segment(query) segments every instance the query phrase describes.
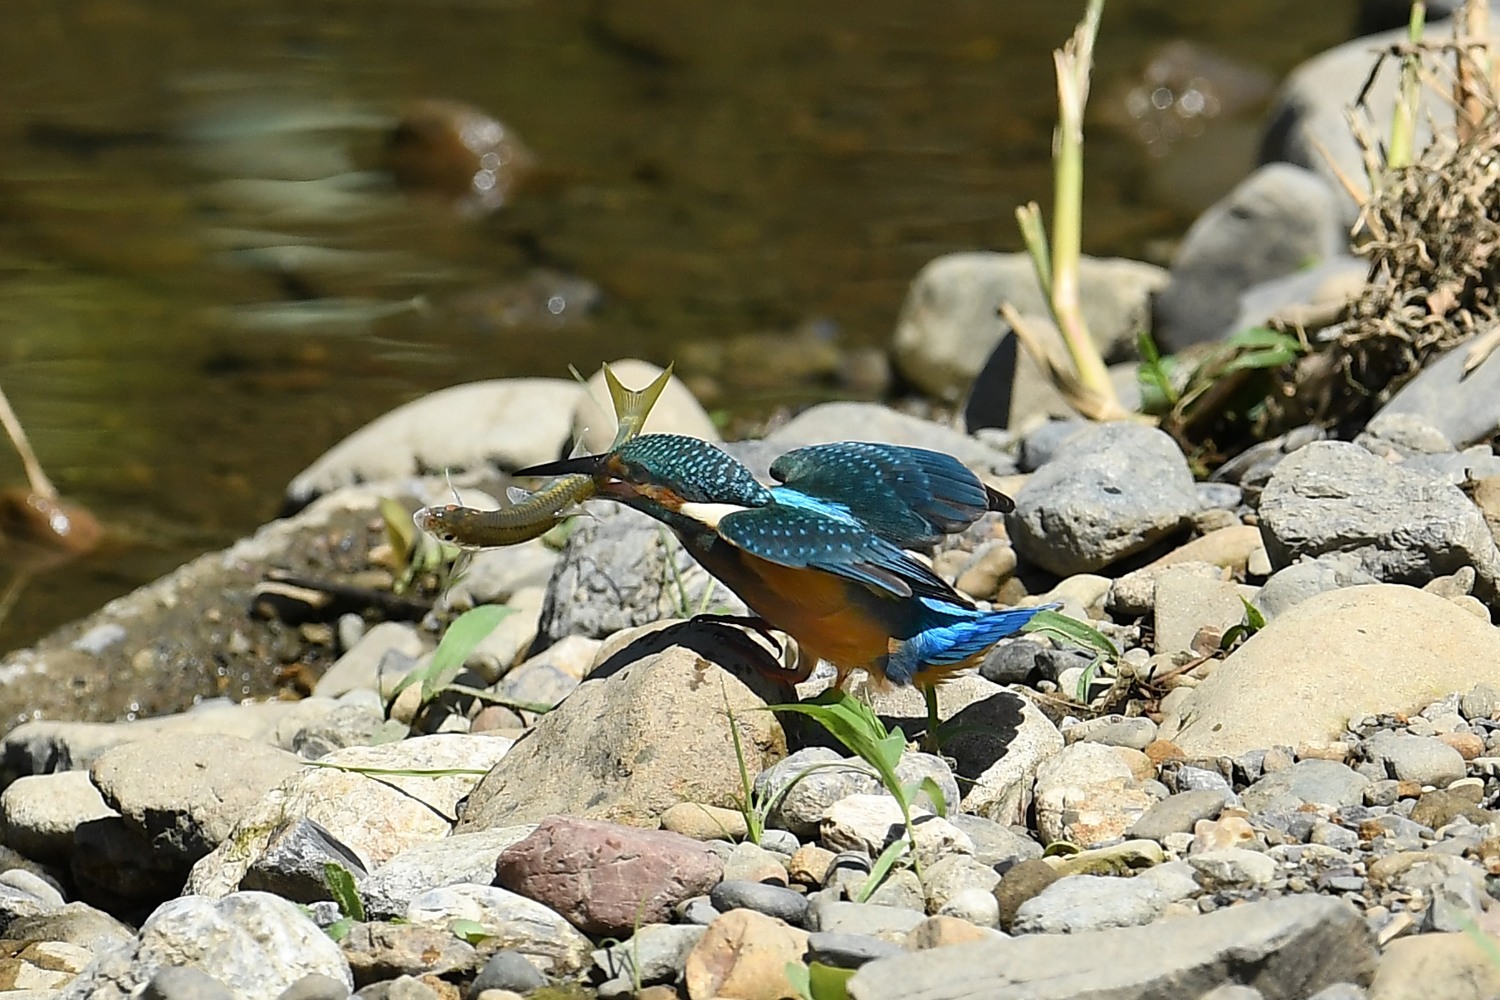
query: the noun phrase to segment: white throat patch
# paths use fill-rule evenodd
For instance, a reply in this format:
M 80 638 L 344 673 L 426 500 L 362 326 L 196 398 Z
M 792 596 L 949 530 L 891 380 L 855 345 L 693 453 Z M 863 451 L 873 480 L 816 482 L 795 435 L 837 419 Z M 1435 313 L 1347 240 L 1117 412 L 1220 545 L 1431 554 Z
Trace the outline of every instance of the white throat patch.
M 727 515 L 750 509 L 744 506 L 726 503 L 683 502 L 679 509 L 680 513 L 697 521 L 712 529 L 716 529 L 722 519 Z

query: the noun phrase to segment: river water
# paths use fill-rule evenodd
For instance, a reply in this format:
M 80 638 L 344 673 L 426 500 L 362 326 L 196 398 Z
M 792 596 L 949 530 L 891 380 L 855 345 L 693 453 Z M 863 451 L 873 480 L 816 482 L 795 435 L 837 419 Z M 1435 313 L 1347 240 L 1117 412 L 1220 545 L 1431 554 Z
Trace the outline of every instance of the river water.
M 1017 249 L 1013 206 L 1050 195 L 1048 156 L 1054 104 L 1050 50 L 1069 34 L 1083 0 L 871 0 L 852 6 L 766 0 L 737 5 L 667 0 L 113 0 L 7 0 L 0 62 L 0 380 L 62 492 L 94 509 L 112 538 L 100 553 L 57 570 L 27 575 L 14 558 L 0 566 L 8 614 L 0 629 L 3 652 L 275 517 L 286 480 L 341 437 L 388 409 L 443 385 L 481 378 L 588 371 L 610 356 L 676 360 L 716 407 L 743 418 L 824 395 L 870 392 L 858 385 L 712 376 L 718 350 L 735 336 L 797 332 L 843 351 L 886 343 L 907 281 L 934 255 L 966 248 Z M 1262 0 L 1233 4 L 1111 0 L 1104 15 L 1089 131 L 1085 249 L 1159 259 L 1194 214 L 1251 168 L 1267 88 L 1300 60 L 1349 35 L 1355 4 Z M 420 101 L 464 102 L 500 119 L 536 158 L 530 182 L 498 209 L 395 178 L 389 140 L 396 121 Z M 1210 66 L 1209 119 L 1187 104 L 1143 117 L 1143 101 L 1180 92 L 1141 83 L 1153 58 L 1170 42 L 1190 42 Z M 20 481 L 20 462 L 2 458 L 3 481 Z

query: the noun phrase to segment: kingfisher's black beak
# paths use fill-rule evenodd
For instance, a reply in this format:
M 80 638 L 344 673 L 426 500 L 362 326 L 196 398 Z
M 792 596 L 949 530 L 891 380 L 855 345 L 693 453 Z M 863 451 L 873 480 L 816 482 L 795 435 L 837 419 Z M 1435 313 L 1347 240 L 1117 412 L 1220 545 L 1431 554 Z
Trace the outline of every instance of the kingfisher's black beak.
M 512 475 L 516 477 L 551 477 L 569 474 L 582 474 L 597 477 L 603 470 L 610 455 L 605 454 L 580 456 L 555 462 L 541 464 L 515 471 Z

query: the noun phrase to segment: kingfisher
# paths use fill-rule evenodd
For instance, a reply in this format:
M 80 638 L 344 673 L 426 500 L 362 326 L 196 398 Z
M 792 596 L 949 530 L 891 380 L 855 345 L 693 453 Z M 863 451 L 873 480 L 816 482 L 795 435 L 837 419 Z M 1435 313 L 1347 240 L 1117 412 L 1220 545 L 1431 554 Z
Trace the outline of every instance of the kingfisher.
M 713 444 L 683 435 L 655 434 L 636 437 L 615 450 L 522 469 L 516 476 L 592 475 L 600 496 L 642 511 L 668 526 L 703 568 L 740 597 L 756 617 L 751 624 L 788 633 L 798 643 L 798 660 L 787 680 L 805 681 L 820 659 L 834 666 L 840 686 L 853 670 L 864 670 L 876 686 L 915 685 L 926 698 L 929 739 L 937 729 L 936 685 L 978 661 L 997 642 L 1016 633 L 1043 608 L 979 609 L 909 551 L 928 548 L 991 511 L 1012 511 L 1014 501 L 986 485 L 957 459 L 937 451 L 879 443 L 841 442 L 799 448 L 781 455 L 769 468 L 778 485 L 765 486 L 741 463 Z

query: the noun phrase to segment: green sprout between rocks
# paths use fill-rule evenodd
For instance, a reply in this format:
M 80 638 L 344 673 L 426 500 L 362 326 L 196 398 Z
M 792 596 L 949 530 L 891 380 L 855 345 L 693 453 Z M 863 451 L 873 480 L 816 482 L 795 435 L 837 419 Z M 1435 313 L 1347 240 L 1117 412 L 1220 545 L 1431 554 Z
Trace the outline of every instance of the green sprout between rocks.
M 1094 652 L 1094 658 L 1080 677 L 1074 697 L 1078 703 L 1088 704 L 1088 692 L 1098 668 L 1105 663 L 1118 663 L 1120 656 L 1118 648 L 1103 634 L 1085 623 L 1051 610 L 1040 611 L 1022 627 L 1023 633 L 1044 635 L 1064 640 Z
M 1262 629 L 1267 624 L 1261 611 L 1243 597 L 1240 597 L 1244 612 L 1242 621 L 1228 629 L 1223 636 L 1220 643 L 1221 651 L 1227 652 Z
M 834 967 L 816 961 L 805 964 L 790 962 L 785 966 L 784 975 L 802 1000 L 848 1000 L 847 983 L 856 970 Z
M 344 867 L 336 862 L 329 861 L 323 864 L 324 881 L 342 917 L 325 927 L 325 933 L 335 942 L 341 941 L 347 935 L 354 924 L 365 921 L 366 915 L 353 875 Z
M 421 684 L 421 707 L 428 705 L 443 691 L 451 688 L 469 655 L 514 609 L 504 605 L 482 605 L 465 612 L 451 622 L 428 663 L 410 672 L 397 684 L 390 697 L 386 713 L 404 690 L 415 684 Z M 462 693 L 484 695 L 475 689 L 463 688 Z
M 394 578 L 391 590 L 399 595 L 411 590 L 419 581 L 429 576 L 434 578 L 436 590 L 445 591 L 459 579 L 468 561 L 466 552 L 415 528 L 410 511 L 392 498 L 383 497 L 377 503 L 390 553 L 390 565 Z
M 874 861 L 868 878 L 857 894 L 856 902 L 865 902 L 884 880 L 904 852 L 908 852 L 919 879 L 924 878 L 911 811 L 916 795 L 926 792 L 939 816 L 946 816 L 947 804 L 941 789 L 930 775 L 910 783 L 903 783 L 896 772 L 908 741 L 901 729 L 889 730 L 869 706 L 839 688 L 829 688 L 810 701 L 767 706 L 772 712 L 788 712 L 808 716 L 823 727 L 842 745 L 873 768 L 887 792 L 895 799 L 903 817 L 905 838 L 892 841 Z
M 1052 338 L 1028 323 L 1009 303 L 1000 310 L 1013 332 L 1077 412 L 1095 420 L 1119 420 L 1132 416 L 1120 403 L 1099 350 L 1091 338 L 1081 309 L 1080 276 L 1083 181 L 1083 116 L 1088 97 L 1094 47 L 1105 0 L 1091 0 L 1071 39 L 1054 54 L 1060 112 L 1053 142 L 1054 190 L 1051 247 L 1039 207 L 1034 201 L 1015 210 L 1021 234 L 1067 354 L 1065 359 L 1054 349 Z
M 1408 29 L 1409 48 L 1402 55 L 1399 95 L 1393 114 L 1385 167 L 1387 173 L 1403 169 L 1411 165 L 1414 159 L 1415 140 L 1421 88 L 1421 61 L 1419 49 L 1424 34 L 1425 2 L 1418 0 L 1412 4 Z M 1371 174 L 1371 184 L 1376 186 L 1383 178 L 1378 174 Z

